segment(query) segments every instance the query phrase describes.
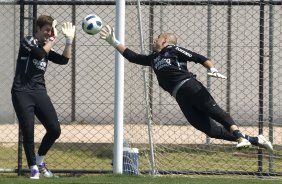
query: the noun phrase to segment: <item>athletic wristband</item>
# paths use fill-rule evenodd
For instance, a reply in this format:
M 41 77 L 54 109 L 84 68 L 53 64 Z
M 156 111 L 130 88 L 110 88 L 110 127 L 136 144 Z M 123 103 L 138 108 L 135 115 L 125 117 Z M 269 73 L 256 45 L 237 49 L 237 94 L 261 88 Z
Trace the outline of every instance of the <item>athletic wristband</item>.
M 72 37 L 66 37 L 66 45 L 72 45 L 73 39 Z

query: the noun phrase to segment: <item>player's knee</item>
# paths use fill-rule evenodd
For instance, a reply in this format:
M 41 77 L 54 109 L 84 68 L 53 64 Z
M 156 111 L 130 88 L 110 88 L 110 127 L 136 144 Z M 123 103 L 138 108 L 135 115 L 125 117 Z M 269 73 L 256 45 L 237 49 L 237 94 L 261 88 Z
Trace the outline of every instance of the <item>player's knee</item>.
M 61 130 L 60 126 L 55 126 L 53 127 L 48 130 L 47 129 L 47 134 L 48 134 L 54 139 L 58 139 L 59 138 L 61 134 Z
M 61 133 L 61 129 L 59 128 L 57 128 L 54 132 L 54 138 L 57 139 L 60 137 Z
M 213 117 L 215 119 L 226 129 L 229 129 L 231 125 L 235 124 L 235 123 L 231 116 L 226 112 L 220 109 L 214 109 L 216 110 L 212 111 Z

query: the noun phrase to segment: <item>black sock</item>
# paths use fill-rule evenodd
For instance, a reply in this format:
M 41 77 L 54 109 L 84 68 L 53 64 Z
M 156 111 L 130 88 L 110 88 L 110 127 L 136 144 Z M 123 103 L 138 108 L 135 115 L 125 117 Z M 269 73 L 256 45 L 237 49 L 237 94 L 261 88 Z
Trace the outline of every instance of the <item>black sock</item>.
M 249 139 L 249 142 L 253 145 L 258 145 L 258 137 L 254 137 L 247 135 L 245 135 L 245 137 L 248 141 Z
M 244 138 L 243 134 L 239 131 L 241 130 L 235 130 L 235 132 L 234 130 L 232 134 L 235 136 L 236 139 L 238 139 L 242 137 Z

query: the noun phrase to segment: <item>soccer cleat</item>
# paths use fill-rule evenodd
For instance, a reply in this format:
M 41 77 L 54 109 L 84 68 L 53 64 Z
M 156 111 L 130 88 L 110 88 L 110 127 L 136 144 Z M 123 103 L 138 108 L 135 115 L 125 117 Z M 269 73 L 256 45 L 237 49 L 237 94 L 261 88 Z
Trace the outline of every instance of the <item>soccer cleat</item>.
M 40 174 L 39 170 L 33 169 L 31 171 L 31 175 L 30 179 L 39 179 Z
M 251 143 L 246 139 L 242 137 L 238 138 L 240 139 L 237 139 L 238 144 L 236 146 L 237 150 L 238 149 L 250 148 L 251 147 Z
M 49 178 L 54 177 L 54 174 L 48 169 L 46 164 L 44 163 L 41 164 L 43 165 L 38 165 L 38 166 L 40 173 L 44 175 L 44 176 Z
M 264 148 L 271 152 L 273 151 L 273 147 L 270 141 L 269 141 L 262 135 L 258 135 L 258 146 L 262 148 Z

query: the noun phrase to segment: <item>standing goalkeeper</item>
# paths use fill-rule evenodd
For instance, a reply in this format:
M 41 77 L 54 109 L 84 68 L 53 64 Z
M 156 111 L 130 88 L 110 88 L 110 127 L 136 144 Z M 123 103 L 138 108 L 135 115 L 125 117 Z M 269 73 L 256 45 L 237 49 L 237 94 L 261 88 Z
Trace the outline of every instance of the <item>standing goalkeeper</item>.
M 208 135 L 209 137 L 231 141 L 236 141 L 239 143 L 235 146 L 239 149 L 249 147 L 253 144 L 267 149 L 271 152 L 273 149 L 272 144 L 262 135 L 255 137 L 248 136 L 241 133 L 231 116 L 220 108 L 208 91 L 195 77 L 196 76 L 187 69 L 187 61 L 201 64 L 209 70 L 208 75 L 219 78 L 225 79 L 226 77 L 218 72 L 211 61 L 211 60 L 199 54 L 187 49 L 177 46 L 177 39 L 175 35 L 170 33 L 162 33 L 154 40 L 153 47 L 153 53 L 149 55 L 142 55 L 134 52 L 118 41 L 115 37 L 113 28 L 107 25 L 103 27 L 100 33 L 100 37 L 105 40 L 114 47 L 130 62 L 141 65 L 152 67 L 157 77 L 160 86 L 174 97 L 179 105 L 186 118 L 192 126 Z M 220 123 L 222 126 L 217 125 L 212 119 L 213 119 Z
M 56 25 L 57 23 L 51 16 L 41 15 L 36 22 L 36 32 L 34 36 L 26 36 L 21 42 L 19 50 L 15 75 L 11 92 L 13 105 L 19 122 L 19 126 L 22 132 L 23 138 L 23 144 L 28 164 L 31 170 L 31 179 L 39 179 L 40 173 L 47 177 L 53 177 L 52 171 L 48 170 L 44 161 L 44 157 L 60 135 L 61 131 L 57 115 L 53 105 L 47 93 L 44 76 L 47 68 L 48 60 L 60 65 L 64 65 L 68 63 L 69 58 L 71 58 L 72 42 L 75 32 L 75 27 L 69 22 L 63 23 L 62 31 L 66 38 L 66 43 L 62 55 L 52 50 L 53 45 L 56 43 L 57 35 Z M 36 116 L 46 129 L 46 133 L 43 138 L 38 150 L 38 154 L 35 157 L 34 132 L 34 115 Z

